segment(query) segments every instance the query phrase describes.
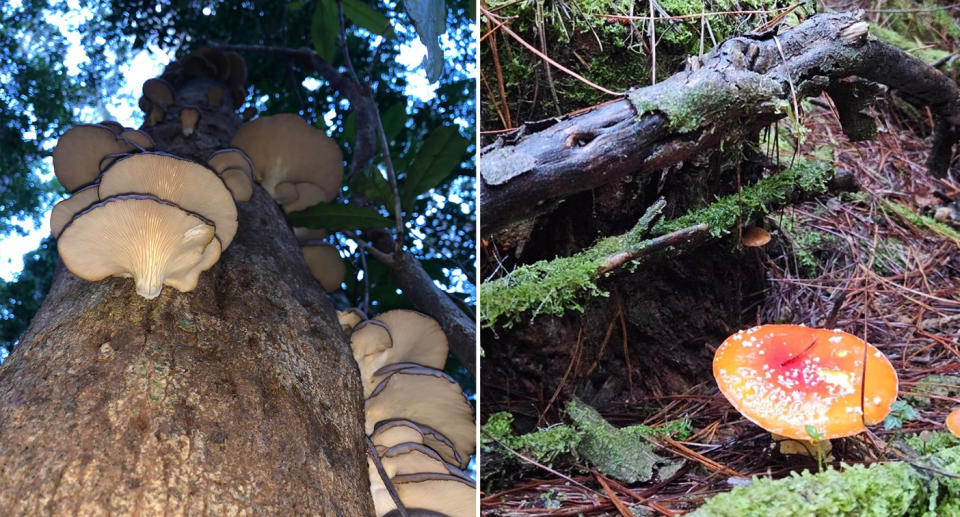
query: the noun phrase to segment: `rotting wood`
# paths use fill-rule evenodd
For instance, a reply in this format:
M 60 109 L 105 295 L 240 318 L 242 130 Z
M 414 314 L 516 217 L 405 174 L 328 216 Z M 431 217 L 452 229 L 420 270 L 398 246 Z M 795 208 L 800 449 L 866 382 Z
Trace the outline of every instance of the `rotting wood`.
M 653 86 L 630 91 L 625 98 L 558 121 L 541 131 L 513 139 L 506 135 L 484 150 L 479 160 L 481 229 L 485 235 L 509 223 L 542 213 L 572 194 L 597 187 L 627 175 L 661 170 L 728 141 L 740 139 L 785 116 L 793 103 L 792 92 L 799 98 L 817 95 L 829 86 L 854 75 L 896 89 L 910 103 L 929 106 L 939 121 L 928 167 L 935 175 L 944 173 L 959 132 L 955 128 L 960 122 L 960 88 L 941 72 L 891 45 L 865 37 L 849 37 L 852 26 L 859 35 L 864 22 L 849 14 L 824 14 L 815 16 L 784 33 L 759 39 L 747 36 L 728 39 L 702 58 L 701 62 Z

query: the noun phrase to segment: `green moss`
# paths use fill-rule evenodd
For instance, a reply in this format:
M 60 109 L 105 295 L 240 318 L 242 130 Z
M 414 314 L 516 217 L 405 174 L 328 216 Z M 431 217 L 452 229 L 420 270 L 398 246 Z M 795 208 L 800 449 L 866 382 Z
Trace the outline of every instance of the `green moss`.
M 593 246 L 575 255 L 521 266 L 502 278 L 483 283 L 480 288 L 480 313 L 482 324 L 486 327 L 497 325 L 509 328 L 525 315 L 531 319 L 543 314 L 558 316 L 569 310 L 583 311 L 586 297 L 608 295 L 597 284 L 599 270 L 609 256 L 621 252 L 634 252 L 646 245 L 646 225 L 642 220 L 628 233 L 602 239 Z M 658 223 L 651 230 L 651 234 L 660 235 L 679 230 L 705 222 L 714 238 L 726 235 L 740 222 L 753 219 L 784 203 L 797 193 L 820 194 L 826 192 L 828 180 L 832 177 L 832 170 L 820 165 L 799 162 L 791 168 L 742 189 L 741 193 L 719 198 L 714 203 L 675 219 Z
M 925 465 L 954 475 L 960 472 L 960 446 L 942 450 L 935 454 L 924 456 L 915 461 L 919 468 L 905 462 L 878 463 L 867 467 L 859 466 L 845 467 L 841 470 L 830 469 L 818 474 L 802 473 L 780 480 L 754 478 L 752 485 L 737 488 L 708 500 L 702 507 L 687 515 L 701 517 L 742 517 L 761 516 L 765 517 L 820 516 L 856 516 L 860 517 L 933 516 L 955 515 L 960 506 L 960 479 L 937 475 L 934 471 L 920 468 Z
M 917 40 L 910 38 L 894 30 L 879 26 L 870 26 L 870 33 L 879 40 L 890 44 L 929 64 L 943 60 L 951 55 L 948 51 L 928 45 L 918 43 Z M 955 59 L 952 64 L 952 71 L 957 72 L 960 68 L 960 64 Z
M 931 397 L 954 397 L 960 394 L 960 377 L 956 376 L 942 375 L 928 375 L 917 382 L 911 391 L 907 394 L 906 399 L 913 404 L 920 406 L 929 406 L 931 402 Z
M 521 314 L 527 313 L 533 318 L 542 314 L 558 316 L 569 310 L 583 311 L 583 301 L 586 296 L 607 296 L 606 292 L 597 287 L 598 270 L 612 253 L 636 251 L 646 242 L 642 235 L 647 229 L 647 223 L 642 220 L 634 229 L 627 233 L 602 239 L 590 248 L 569 257 L 562 257 L 547 261 L 539 261 L 516 269 L 504 277 L 483 283 L 480 288 L 480 315 L 484 326 L 492 326 L 500 321 L 503 326 L 509 328 L 520 319 Z
M 582 437 L 582 433 L 571 426 L 563 424 L 521 435 L 514 435 L 511 429 L 513 417 L 509 412 L 499 412 L 489 416 L 487 422 L 482 428 L 481 439 L 481 446 L 488 451 L 499 443 L 540 463 L 550 464 L 559 456 L 576 456 L 576 451 Z
M 937 235 L 951 239 L 960 244 L 960 234 L 951 227 L 932 218 L 918 214 L 906 207 L 885 199 L 881 201 L 881 207 L 889 213 L 896 214 L 911 224 L 919 228 L 926 229 Z
M 651 480 L 656 469 L 660 471 L 661 478 L 670 477 L 665 474 L 664 469 L 672 472 L 681 466 L 682 462 L 670 461 L 655 454 L 651 443 L 643 437 L 650 432 L 649 428 L 640 429 L 636 426 L 617 429 L 609 423 L 594 409 L 572 398 L 566 406 L 566 412 L 576 427 L 582 430 L 582 438 L 577 449 L 579 456 L 605 474 L 628 483 Z
M 711 235 L 718 237 L 728 234 L 742 221 L 749 221 L 767 213 L 777 205 L 785 204 L 791 197 L 799 193 L 822 194 L 827 191 L 827 184 L 833 175 L 833 170 L 825 165 L 798 161 L 794 166 L 779 173 L 762 179 L 753 185 L 743 188 L 740 193 L 722 197 L 705 207 L 694 210 L 680 217 L 656 224 L 652 229 L 653 234 L 664 234 L 704 222 L 709 226 Z
M 917 434 L 903 436 L 901 439 L 916 452 L 920 454 L 933 454 L 945 449 L 960 445 L 960 439 L 948 432 L 944 431 L 923 431 Z
M 566 408 L 571 424 L 561 424 L 516 436 L 512 431 L 513 416 L 507 412 L 500 412 L 490 415 L 482 428 L 481 447 L 484 452 L 495 451 L 499 445 L 503 445 L 540 463 L 552 464 L 560 457 L 584 462 L 618 479 L 630 482 L 649 479 L 655 471 L 663 472 L 680 467 L 679 463 L 669 461 L 654 454 L 648 439 L 669 436 L 678 439 L 687 439 L 692 433 L 691 423 L 686 419 L 672 421 L 657 427 L 638 425 L 618 429 L 607 422 L 592 408 L 574 399 L 569 402 Z

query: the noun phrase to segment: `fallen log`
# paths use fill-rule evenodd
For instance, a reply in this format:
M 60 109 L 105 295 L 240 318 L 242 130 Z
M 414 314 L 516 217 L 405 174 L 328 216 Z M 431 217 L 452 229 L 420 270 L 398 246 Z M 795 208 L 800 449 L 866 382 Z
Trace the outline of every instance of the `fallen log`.
M 933 174 L 944 175 L 950 162 L 952 147 L 960 136 L 960 88 L 943 73 L 893 46 L 868 37 L 866 23 L 849 14 L 819 14 L 779 35 L 732 37 L 701 58 L 691 57 L 685 70 L 658 84 L 629 91 L 625 97 L 564 119 L 536 124 L 537 132 L 529 133 L 533 126 L 520 128 L 514 135 L 502 137 L 482 151 L 479 162 L 481 230 L 486 235 L 512 222 L 525 219 L 544 212 L 575 193 L 590 190 L 627 175 L 657 171 L 679 163 L 723 143 L 742 139 L 797 110 L 799 99 L 820 94 L 823 90 L 850 91 L 836 86 L 854 77 L 886 85 L 912 104 L 928 106 L 938 121 L 928 166 Z M 837 102 L 838 109 L 859 109 L 860 102 Z M 853 114 L 841 113 L 841 120 L 859 120 Z

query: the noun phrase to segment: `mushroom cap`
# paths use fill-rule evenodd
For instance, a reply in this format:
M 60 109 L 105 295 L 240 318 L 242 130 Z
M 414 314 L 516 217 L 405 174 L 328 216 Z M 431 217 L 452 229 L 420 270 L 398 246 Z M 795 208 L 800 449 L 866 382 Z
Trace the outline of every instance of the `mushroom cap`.
M 228 188 L 236 201 L 242 202 L 246 202 L 251 199 L 253 192 L 253 182 L 251 177 L 247 171 L 239 168 L 235 168 L 231 167 L 223 171 L 220 175 L 221 178 Z
M 897 375 L 891 364 L 879 350 L 848 333 L 837 330 L 817 329 L 794 325 L 764 325 L 739 332 L 727 338 L 716 351 L 713 364 L 714 375 L 721 391 L 741 414 L 764 429 L 796 440 L 811 440 L 806 426 L 810 426 L 826 439 L 855 435 L 865 430 L 864 424 L 871 425 L 884 420 L 896 398 L 898 387 Z
M 113 132 L 110 128 L 98 125 L 84 124 L 69 129 L 62 135 L 53 151 L 53 163 L 56 176 L 66 190 L 73 192 L 96 181 L 100 171 L 100 163 L 104 156 L 117 153 L 127 153 L 137 150 L 135 146 Z
M 317 204 L 331 201 L 334 197 L 328 197 L 329 193 L 322 188 L 312 183 L 306 182 L 300 182 L 294 184 L 297 194 L 295 200 L 284 205 L 283 208 L 286 213 L 289 213 L 302 210 Z
M 345 277 L 346 268 L 336 248 L 328 244 L 305 246 L 301 248 L 302 253 L 312 275 L 321 285 L 325 291 L 329 293 L 338 290 Z
M 199 215 L 185 210 L 174 204 L 151 196 L 130 194 L 106 199 L 77 214 L 63 229 L 57 242 L 58 252 L 66 267 L 77 276 L 86 280 L 95 281 L 111 276 L 133 276 L 138 294 L 149 299 L 158 296 L 170 273 L 174 273 L 181 280 L 189 270 L 209 262 L 208 246 L 215 237 L 214 224 Z
M 201 164 L 163 153 L 140 153 L 119 159 L 102 173 L 99 182 L 99 197 L 103 199 L 121 194 L 135 193 L 146 194 L 171 202 L 187 210 L 200 214 L 214 223 L 223 249 L 228 247 L 236 233 L 238 224 L 236 205 L 229 190 L 215 172 Z
M 469 456 L 463 457 L 459 454 L 450 439 L 438 431 L 428 426 L 406 419 L 389 419 L 376 424 L 370 438 L 375 446 L 388 448 L 398 444 L 410 442 L 423 444 L 435 451 L 447 462 L 465 468 L 469 462 Z
M 770 242 L 771 236 L 769 232 L 761 227 L 753 226 L 745 231 L 742 236 L 741 241 L 744 246 L 751 247 L 761 247 Z
M 303 243 L 315 240 L 322 240 L 328 236 L 327 230 L 320 228 L 294 227 L 293 231 L 296 238 L 299 242 Z
M 393 346 L 393 338 L 388 326 L 383 322 L 376 320 L 366 320 L 359 323 L 353 327 L 351 337 L 351 346 L 355 359 L 359 356 L 361 357 L 368 354 L 381 352 Z
M 142 131 L 135 129 L 125 129 L 119 133 L 119 136 L 126 141 L 134 145 L 139 151 L 147 151 L 155 149 L 155 143 L 150 135 Z
M 148 79 L 142 86 L 143 96 L 149 100 L 153 106 L 165 107 L 173 103 L 173 87 L 166 81 L 159 78 Z
M 215 86 L 211 86 L 206 93 L 206 97 L 209 104 L 214 107 L 220 107 L 223 102 L 223 91 L 221 87 Z
M 115 134 L 119 134 L 126 129 L 123 125 L 116 121 L 110 120 L 103 120 L 97 124 L 106 127 L 112 130 Z
M 472 407 L 464 396 L 459 385 L 442 371 L 426 367 L 412 366 L 398 369 L 388 374 L 378 385 L 364 403 L 366 434 L 371 434 L 379 422 L 394 419 L 405 419 L 439 430 L 452 442 L 461 458 L 469 457 L 475 447 L 475 428 Z
M 960 437 L 960 407 L 954 409 L 950 412 L 946 418 L 945 423 L 948 430 L 955 436 Z
M 250 160 L 242 150 L 231 148 L 224 148 L 211 153 L 207 160 L 208 165 L 220 174 L 230 168 L 238 168 L 243 169 L 249 172 L 252 177 L 253 173 L 253 166 Z
M 476 488 L 473 482 L 456 475 L 429 473 L 399 475 L 391 479 L 400 499 L 411 515 L 417 515 L 416 510 L 424 510 L 451 517 L 474 517 L 476 513 Z M 377 517 L 384 517 L 396 508 L 393 501 L 381 486 L 371 487 Z
M 434 319 L 415 311 L 399 309 L 386 312 L 375 317 L 372 321 L 380 322 L 386 325 L 392 337 L 392 346 L 382 348 L 352 346 L 355 359 L 359 367 L 366 397 L 382 379 L 382 374 L 376 374 L 379 370 L 395 363 L 413 363 L 435 369 L 443 369 L 449 351 L 447 339 L 442 329 Z
M 468 478 L 467 474 L 457 467 L 447 462 L 436 452 L 421 443 L 406 442 L 398 444 L 388 448 L 378 448 L 382 466 L 389 477 L 392 478 L 398 475 L 422 473 L 431 473 L 450 474 L 462 477 Z M 370 476 L 380 477 L 373 464 L 372 460 L 368 459 L 370 463 Z
M 180 112 L 180 117 L 183 136 L 190 136 L 195 132 L 198 121 L 199 121 L 200 113 L 196 108 L 190 107 L 183 107 Z
M 338 322 L 340 323 L 342 329 L 348 336 L 352 334 L 354 328 L 360 323 L 366 320 L 366 315 L 358 308 L 349 308 L 342 311 L 337 311 Z
M 54 238 L 58 238 L 63 229 L 75 215 L 95 203 L 99 202 L 98 187 L 95 183 L 79 190 L 69 197 L 60 201 L 53 207 L 50 218 L 51 234 Z
M 272 196 L 277 199 L 275 191 L 278 184 L 285 182 L 297 183 L 306 182 L 312 183 L 324 191 L 324 199 L 335 199 L 341 185 L 343 170 L 342 154 L 337 144 L 322 131 L 312 126 L 296 114 L 280 114 L 258 118 L 241 126 L 234 135 L 231 145 L 243 150 L 253 163 L 255 177 Z

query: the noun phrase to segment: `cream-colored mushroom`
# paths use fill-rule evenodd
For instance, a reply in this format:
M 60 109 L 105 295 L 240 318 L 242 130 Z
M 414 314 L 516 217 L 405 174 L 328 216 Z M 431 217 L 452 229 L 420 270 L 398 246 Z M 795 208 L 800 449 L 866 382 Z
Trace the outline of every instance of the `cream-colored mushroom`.
M 366 320 L 366 316 L 359 308 L 349 308 L 342 311 L 337 311 L 338 322 L 339 322 L 344 333 L 350 336 L 357 325 Z
M 421 443 L 438 453 L 448 463 L 465 468 L 469 462 L 469 457 L 461 457 L 454 446 L 450 439 L 437 430 L 419 423 L 404 419 L 389 419 L 376 424 L 370 437 L 373 444 L 377 447 L 389 448 L 402 443 Z
M 423 510 L 450 517 L 476 517 L 476 487 L 472 481 L 455 475 L 445 474 L 426 473 L 399 475 L 390 479 L 406 509 L 411 510 Z M 384 488 L 372 491 L 377 517 L 387 516 L 396 507 Z
M 56 176 L 65 189 L 72 192 L 92 183 L 96 180 L 100 172 L 100 163 L 103 157 L 111 154 L 131 152 L 137 150 L 135 146 L 116 134 L 109 128 L 104 126 L 87 124 L 76 126 L 66 131 L 59 139 L 53 151 L 53 165 Z
M 75 215 L 101 200 L 98 194 L 98 187 L 95 183 L 79 190 L 69 197 L 59 202 L 53 207 L 50 218 L 51 234 L 54 238 L 58 237 L 63 229 Z
M 173 203 L 189 211 L 197 213 L 212 221 L 216 227 L 216 234 L 223 248 L 227 249 L 236 233 L 238 224 L 236 205 L 230 192 L 215 172 L 200 164 L 164 153 L 141 153 L 119 159 L 102 174 L 99 183 L 99 197 L 103 199 L 125 193 L 138 193 L 151 195 Z
M 142 86 L 143 96 L 151 102 L 153 107 L 165 107 L 172 104 L 174 100 L 173 87 L 165 80 L 157 78 L 148 79 Z
M 74 274 L 83 279 L 95 281 L 111 276 L 132 277 L 138 294 L 150 300 L 160 294 L 163 285 L 169 285 L 168 276 L 173 277 L 175 288 L 189 290 L 195 287 L 187 282 L 193 269 L 215 262 L 219 254 L 206 250 L 215 239 L 215 227 L 209 220 L 169 202 L 163 201 L 153 196 L 130 194 L 108 198 L 79 213 L 64 227 L 57 241 L 58 252 L 66 267 Z M 217 255 L 211 262 L 211 254 Z
M 439 370 L 416 366 L 407 366 L 388 373 L 365 401 L 365 427 L 368 435 L 372 433 L 379 422 L 394 419 L 407 419 L 441 431 L 454 445 L 461 458 L 467 457 L 473 452 L 475 444 L 475 429 L 472 407 L 464 396 L 459 385 L 451 378 Z
M 377 316 L 372 320 L 384 323 L 389 329 L 393 338 L 391 347 L 381 349 L 367 348 L 362 349 L 354 348 L 354 357 L 359 367 L 364 388 L 364 396 L 368 396 L 384 376 L 377 371 L 387 366 L 398 363 L 413 363 L 435 369 L 443 369 L 449 352 L 447 339 L 442 329 L 436 321 L 425 315 L 411 310 L 392 310 Z
M 321 244 L 301 247 L 301 251 L 312 275 L 321 285 L 326 292 L 333 292 L 339 289 L 341 284 L 345 280 L 346 268 L 336 248 L 328 244 Z
M 241 126 L 234 136 L 231 145 L 243 150 L 253 163 L 255 177 L 274 199 L 278 199 L 277 188 L 281 183 L 311 183 L 323 191 L 322 199 L 326 201 L 334 199 L 339 191 L 343 174 L 342 154 L 337 144 L 322 131 L 313 127 L 295 114 L 279 114 L 273 116 L 261 117 Z M 281 197 L 285 200 L 278 202 L 283 205 L 293 202 L 300 196 L 298 192 L 293 198 L 287 194 Z M 294 191 L 299 190 L 292 185 Z
M 184 107 L 180 112 L 180 117 L 182 132 L 183 136 L 189 136 L 195 133 L 200 116 L 200 112 L 196 108 L 188 107 Z

